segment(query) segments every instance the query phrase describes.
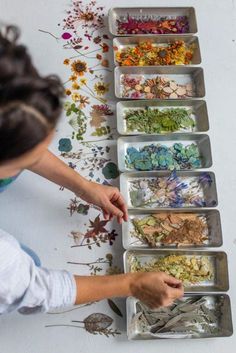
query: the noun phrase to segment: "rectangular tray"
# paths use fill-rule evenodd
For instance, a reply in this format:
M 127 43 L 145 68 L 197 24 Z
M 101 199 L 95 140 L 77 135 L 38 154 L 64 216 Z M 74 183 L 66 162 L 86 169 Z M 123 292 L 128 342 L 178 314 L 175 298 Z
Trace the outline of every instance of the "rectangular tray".
M 179 84 L 186 84 L 190 82 L 192 83 L 195 89 L 195 93 L 194 97 L 182 98 L 182 100 L 186 100 L 190 98 L 203 98 L 205 95 L 205 88 L 203 70 L 201 67 L 183 66 L 179 67 L 173 66 L 147 66 L 139 67 L 116 67 L 114 71 L 115 83 L 115 94 L 117 98 L 128 98 L 122 96 L 122 85 L 121 81 L 122 75 L 128 74 L 131 75 L 142 75 L 146 76 L 150 78 L 158 76 L 162 76 L 171 79 L 175 80 Z M 133 99 L 132 97 L 127 99 Z M 158 101 L 159 99 L 154 98 Z
M 174 255 L 197 256 L 205 256 L 209 257 L 214 269 L 214 278 L 210 280 L 203 282 L 200 284 L 191 284 L 185 287 L 185 293 L 198 292 L 223 292 L 228 291 L 229 287 L 228 271 L 227 260 L 227 256 L 225 252 L 219 251 L 197 250 L 150 250 L 145 249 L 141 250 L 127 250 L 124 254 L 124 270 L 126 274 L 130 272 L 129 258 L 133 256 L 137 257 L 141 262 L 150 261 L 155 258 L 158 258 L 169 255 Z
M 144 35 L 146 36 L 141 35 L 143 36 L 123 37 L 118 37 L 113 39 L 113 48 L 117 48 L 119 51 L 127 47 L 133 47 L 139 44 L 140 43 L 146 42 L 150 42 L 154 45 L 163 45 L 172 43 L 176 41 L 182 41 L 187 45 L 193 45 L 193 57 L 191 61 L 192 66 L 193 65 L 197 65 L 201 63 L 201 57 L 199 44 L 198 37 L 194 36 L 186 35 L 169 35 L 161 36 L 163 35 L 151 36 L 152 37 Z M 115 55 L 116 51 L 114 49 L 114 61 L 115 65 L 120 66 L 116 59 Z
M 133 147 L 138 149 L 151 144 L 157 144 L 164 145 L 170 147 L 177 142 L 181 143 L 185 146 L 193 143 L 197 145 L 201 158 L 201 166 L 194 169 L 208 168 L 212 166 L 212 157 L 211 153 L 210 140 L 207 134 L 175 134 L 174 136 L 172 135 L 164 136 L 166 135 L 141 136 L 119 137 L 117 142 L 118 167 L 121 172 L 130 171 L 136 171 L 136 169 L 131 169 L 126 166 L 125 159 L 127 152 L 128 147 Z
M 198 337 L 190 335 L 191 336 L 186 337 L 178 335 L 180 337 L 175 337 L 164 334 L 160 335 L 156 337 L 149 332 L 144 332 L 139 328 L 137 324 L 132 324 L 132 319 L 137 313 L 136 302 L 137 304 L 138 300 L 134 298 L 130 297 L 126 299 L 127 324 L 127 334 L 129 340 L 139 340 L 162 339 L 166 338 L 171 339 L 178 338 L 187 339 L 185 338 L 198 339 L 208 338 L 215 337 L 213 338 L 222 337 L 230 337 L 233 333 L 233 326 L 232 319 L 230 297 L 226 294 L 214 294 L 202 293 L 201 295 L 195 294 L 189 294 L 184 296 L 183 299 L 193 297 L 199 297 L 206 296 L 209 307 L 214 308 L 214 304 L 220 301 L 222 304 L 221 311 L 221 315 L 218 322 L 218 326 L 219 332 L 215 334 L 211 334 L 202 332 Z
M 173 134 L 179 133 L 200 132 L 205 132 L 209 130 L 209 122 L 207 108 L 205 100 L 167 100 L 163 101 L 149 100 L 131 100 L 127 101 L 122 101 L 118 102 L 116 107 L 117 123 L 117 129 L 120 135 L 147 135 L 145 132 L 131 131 L 133 132 L 127 132 L 126 122 L 125 118 L 125 114 L 127 110 L 135 110 L 147 108 L 156 108 L 160 110 L 170 108 L 182 108 L 191 109 L 192 113 L 191 117 L 195 120 L 196 126 L 191 130 L 181 130 L 170 133 Z M 160 135 L 165 135 L 169 133 L 163 133 Z M 149 134 L 150 135 L 154 134 Z
M 134 179 L 145 178 L 166 177 L 170 175 L 170 172 L 166 171 L 153 171 L 149 172 L 130 172 L 122 173 L 120 177 L 120 189 L 129 209 L 148 210 L 160 210 L 158 209 L 172 210 L 176 208 L 162 207 L 155 207 L 157 208 L 151 207 L 136 207 L 132 206 L 130 199 L 129 192 L 129 184 L 130 180 Z M 213 172 L 206 172 L 211 176 L 212 182 L 210 186 L 204 191 L 205 197 L 209 205 L 212 201 L 216 201 L 215 202 L 213 207 L 217 206 L 218 202 L 217 193 L 216 187 L 215 176 Z M 177 176 L 188 177 L 198 177 L 203 173 L 198 171 L 176 171 Z M 180 209 L 184 210 L 187 208 L 193 209 L 199 207 L 192 207 L 186 206 Z
M 188 248 L 192 249 L 197 248 L 210 248 L 219 247 L 223 245 L 220 215 L 219 210 L 209 210 L 205 209 L 193 210 L 185 209 L 187 210 L 172 210 L 168 212 L 173 214 L 184 213 L 192 213 L 197 215 L 206 217 L 206 221 L 208 230 L 208 240 L 204 244 L 200 245 L 188 245 L 183 244 L 177 245 L 166 244 L 158 246 L 152 249 L 175 248 Z M 129 210 L 128 215 L 129 217 L 127 222 L 122 222 L 122 241 L 124 249 L 151 249 L 147 244 L 142 243 L 139 239 L 135 238 L 131 233 L 134 229 L 132 222 L 132 218 L 142 218 L 148 215 L 160 213 L 162 214 L 167 212 L 162 210 L 154 211 L 145 211 Z
M 128 36 L 125 34 L 119 34 L 117 30 L 116 21 L 121 17 L 127 16 L 127 12 L 131 16 L 138 16 L 142 15 L 144 16 L 148 15 L 163 16 L 177 17 L 178 16 L 187 16 L 189 21 L 189 34 L 193 34 L 197 32 L 197 26 L 195 10 L 193 7 L 128 7 L 124 8 L 120 7 L 116 7 L 109 10 L 108 18 L 109 30 L 112 35 L 117 36 Z M 134 34 L 135 37 L 138 34 Z M 153 36 L 150 33 L 149 36 Z M 165 34 L 161 35 L 165 37 Z

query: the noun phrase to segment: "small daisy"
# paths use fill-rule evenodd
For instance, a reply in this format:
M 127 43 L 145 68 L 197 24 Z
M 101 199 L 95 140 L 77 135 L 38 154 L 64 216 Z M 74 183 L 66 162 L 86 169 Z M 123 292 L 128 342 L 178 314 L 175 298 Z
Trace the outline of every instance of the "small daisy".
M 73 93 L 72 95 L 72 99 L 74 102 L 78 102 L 80 99 L 80 94 L 78 93 Z
M 109 84 L 105 84 L 104 82 L 99 82 L 95 84 L 94 87 L 95 92 L 99 95 L 97 96 L 101 96 L 103 95 L 109 91 Z

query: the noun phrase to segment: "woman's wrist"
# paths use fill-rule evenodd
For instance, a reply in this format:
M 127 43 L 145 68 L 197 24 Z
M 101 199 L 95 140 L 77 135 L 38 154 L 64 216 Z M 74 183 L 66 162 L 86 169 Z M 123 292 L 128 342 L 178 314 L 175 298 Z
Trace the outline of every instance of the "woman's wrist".
M 120 274 L 122 275 L 100 276 L 74 276 L 75 278 L 77 290 L 76 300 L 75 304 L 81 304 L 89 302 L 98 301 L 106 298 L 119 297 L 127 297 L 131 295 L 131 288 L 132 284 L 135 280 L 135 274 Z
M 83 198 L 86 195 L 87 191 L 91 186 L 91 182 L 80 175 L 81 174 L 76 173 L 76 178 L 75 176 L 74 182 L 70 189 L 73 192 L 79 197 Z

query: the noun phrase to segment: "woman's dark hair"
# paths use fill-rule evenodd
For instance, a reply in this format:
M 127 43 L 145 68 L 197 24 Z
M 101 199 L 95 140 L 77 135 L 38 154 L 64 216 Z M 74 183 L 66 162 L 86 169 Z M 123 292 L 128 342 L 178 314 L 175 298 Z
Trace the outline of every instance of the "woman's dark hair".
M 27 51 L 26 47 L 17 43 L 20 34 L 18 28 L 14 26 L 7 26 L 0 29 L 0 163 L 10 159 L 16 158 L 29 151 L 35 147 L 46 138 L 55 126 L 60 115 L 62 107 L 62 100 L 64 89 L 60 79 L 56 76 L 41 77 L 32 63 L 31 57 Z

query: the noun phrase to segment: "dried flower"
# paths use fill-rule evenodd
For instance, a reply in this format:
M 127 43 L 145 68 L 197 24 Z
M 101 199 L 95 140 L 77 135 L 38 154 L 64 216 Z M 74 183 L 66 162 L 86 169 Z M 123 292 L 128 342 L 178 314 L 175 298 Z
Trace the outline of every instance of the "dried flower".
M 105 59 L 104 58 L 101 62 L 101 65 L 104 67 L 109 67 L 109 60 Z
M 74 90 L 78 90 L 82 87 L 76 82 L 75 81 L 72 85 L 72 87 Z
M 172 99 L 181 98 L 194 97 L 195 95 L 193 84 L 190 80 L 187 84 L 181 84 L 174 80 L 169 78 L 162 75 L 157 75 L 159 76 L 152 75 L 152 78 L 146 78 L 145 74 L 143 76 L 132 74 L 125 74 L 121 76 L 121 91 L 122 97 L 131 98 L 135 99 L 140 98 L 153 99 L 151 98 L 166 99 Z
M 117 30 L 118 34 L 168 34 L 175 33 L 173 34 L 184 33 L 189 33 L 189 25 L 188 18 L 185 16 L 170 17 L 166 16 L 161 16 L 149 15 L 141 16 L 143 15 L 133 16 L 127 14 L 127 16 L 123 16 L 117 20 Z
M 109 84 L 105 84 L 105 83 L 101 81 L 99 82 L 94 85 L 94 89 L 96 93 L 100 96 L 101 96 L 108 92 L 109 90 Z
M 80 78 L 80 84 L 82 85 L 86 85 L 87 83 L 87 79 L 86 78 L 82 78 L 81 80 Z
M 73 82 L 75 82 L 77 79 L 77 75 L 73 75 L 71 76 L 70 76 L 69 80 Z
M 193 256 L 189 257 L 182 255 L 169 255 L 161 257 L 159 256 L 154 257 L 151 261 L 141 264 L 137 257 L 131 256 L 130 261 L 131 272 L 150 272 L 161 271 L 173 276 L 178 279 L 182 280 L 185 285 L 200 283 L 204 281 L 211 280 L 214 275 L 214 270 L 208 256 Z
M 177 174 L 174 170 L 169 177 L 143 178 L 142 177 L 130 179 L 129 184 L 129 194 L 132 207 L 156 208 L 157 207 L 172 207 L 176 208 L 185 207 L 210 207 L 215 206 L 216 202 L 209 197 L 206 191 L 210 186 L 210 184 L 205 182 L 206 178 L 204 176 L 204 180 L 201 180 L 201 174 L 199 177 L 189 176 L 177 176 Z M 209 178 L 211 179 L 210 174 L 206 173 Z
M 87 70 L 87 63 L 83 61 L 79 60 L 74 61 L 71 65 L 71 67 L 72 71 L 76 74 L 75 75 L 79 76 L 83 76 Z
M 191 64 L 191 60 L 193 55 L 193 45 L 188 45 L 183 41 L 175 41 L 168 44 L 154 44 L 148 41 L 146 42 L 141 42 L 134 46 L 125 46 L 120 50 L 116 52 L 115 56 L 117 63 L 121 66 L 141 66 L 164 65 L 182 65 Z
M 69 65 L 70 63 L 70 59 L 65 59 L 63 62 L 64 65 Z
M 109 47 L 106 43 L 102 43 L 101 46 L 103 54 L 104 53 L 108 52 L 109 51 Z
M 79 103 L 79 108 L 81 109 L 85 108 L 86 105 L 90 103 L 89 100 L 89 98 L 85 96 L 80 95 L 79 101 L 80 105 Z
M 80 94 L 78 93 L 73 93 L 72 95 L 72 99 L 74 102 L 78 102 L 80 99 Z
M 81 1 L 73 1 L 73 8 L 67 12 L 68 16 L 64 20 L 64 24 L 63 29 L 73 30 L 74 33 L 78 34 L 77 31 L 85 28 L 85 34 L 90 40 L 92 36 L 88 33 L 90 29 L 92 34 L 96 30 L 104 26 L 104 22 L 103 17 L 104 19 L 103 7 L 99 6 L 96 6 L 96 1 L 91 1 L 87 4 L 85 4 Z
M 65 93 L 67 96 L 71 95 L 71 90 L 69 89 L 65 89 Z

